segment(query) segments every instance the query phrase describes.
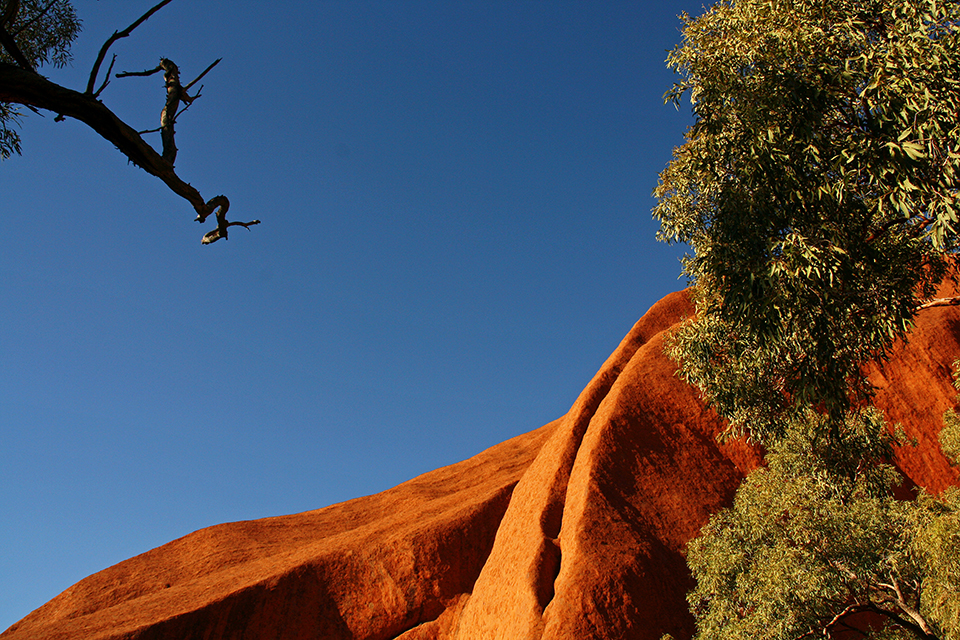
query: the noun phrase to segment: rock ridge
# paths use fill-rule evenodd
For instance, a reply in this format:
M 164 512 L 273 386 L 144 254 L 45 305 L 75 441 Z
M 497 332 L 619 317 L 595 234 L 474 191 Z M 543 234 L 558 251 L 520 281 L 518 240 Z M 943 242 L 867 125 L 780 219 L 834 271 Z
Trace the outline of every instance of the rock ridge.
M 684 598 L 693 583 L 684 561 L 684 548 L 712 513 L 729 504 L 741 479 L 762 461 L 759 452 L 739 442 L 720 444 L 716 437 L 724 424 L 678 376 L 663 350 L 668 330 L 694 312 L 688 292 L 677 292 L 658 302 L 636 323 L 563 417 L 454 465 L 425 474 L 384 492 L 301 514 L 220 525 L 200 530 L 83 579 L 0 635 L 0 640 L 305 640 L 309 638 L 383 640 L 542 640 L 577 639 L 658 640 L 664 632 L 688 639 L 694 629 Z M 870 380 L 877 389 L 876 404 L 919 445 L 898 450 L 896 463 L 913 483 L 937 491 L 958 483 L 957 470 L 945 462 L 937 442 L 943 411 L 956 403 L 951 371 L 960 354 L 960 310 L 942 307 L 921 313 L 908 345 L 898 346 L 890 360 L 870 367 Z

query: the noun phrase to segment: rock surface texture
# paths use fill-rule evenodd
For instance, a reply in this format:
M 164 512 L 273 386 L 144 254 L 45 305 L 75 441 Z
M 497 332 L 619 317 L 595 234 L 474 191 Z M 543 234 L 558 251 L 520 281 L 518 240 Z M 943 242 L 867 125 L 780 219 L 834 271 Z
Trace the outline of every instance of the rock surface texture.
M 692 584 L 683 559 L 684 547 L 714 511 L 730 503 L 741 478 L 760 463 L 759 453 L 740 443 L 721 445 L 715 440 L 722 423 L 676 375 L 673 363 L 664 355 L 664 338 L 669 328 L 693 312 L 688 296 L 681 291 L 660 301 L 635 325 L 564 417 L 457 464 L 433 471 L 382 493 L 296 515 L 220 525 L 204 529 L 99 572 L 74 585 L 0 635 L 0 640 L 337 640 L 471 640 L 658 639 L 667 631 L 678 638 L 690 637 L 694 627 L 684 601 Z M 924 310 L 909 344 L 871 372 L 879 406 L 920 445 L 899 451 L 897 464 L 914 483 L 938 491 L 958 481 L 957 472 L 946 463 L 936 442 L 944 410 L 956 404 L 950 368 L 960 356 L 960 312 L 952 308 Z

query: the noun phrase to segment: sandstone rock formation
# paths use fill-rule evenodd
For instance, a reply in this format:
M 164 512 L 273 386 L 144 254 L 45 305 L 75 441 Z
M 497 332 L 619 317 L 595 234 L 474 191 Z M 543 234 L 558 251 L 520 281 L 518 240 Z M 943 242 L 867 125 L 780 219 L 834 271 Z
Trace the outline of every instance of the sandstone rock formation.
M 458 640 L 659 639 L 666 631 L 681 639 L 693 633 L 683 597 L 692 584 L 683 559 L 684 547 L 714 511 L 729 503 L 742 477 L 759 463 L 758 453 L 741 444 L 718 445 L 719 419 L 701 403 L 696 392 L 676 378 L 673 365 L 663 353 L 664 331 L 693 311 L 683 291 L 662 299 L 636 324 L 563 418 L 457 464 L 428 473 L 383 493 L 296 515 L 220 525 L 204 529 L 94 574 L 71 587 L 0 635 L 0 640 L 278 640 L 335 639 Z M 936 443 L 943 411 L 955 403 L 950 367 L 960 356 L 960 313 L 952 308 L 925 310 L 909 344 L 872 372 L 878 404 L 920 444 L 900 451 L 897 463 L 913 482 L 937 491 L 958 481 L 957 472 L 945 462 Z

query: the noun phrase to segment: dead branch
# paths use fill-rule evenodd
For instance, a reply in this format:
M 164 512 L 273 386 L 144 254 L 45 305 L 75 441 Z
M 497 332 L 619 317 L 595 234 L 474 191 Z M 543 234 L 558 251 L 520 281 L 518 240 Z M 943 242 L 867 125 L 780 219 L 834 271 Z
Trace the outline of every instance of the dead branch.
M 177 117 L 190 106 L 199 95 L 191 96 L 186 91 L 222 60 L 218 59 L 210 65 L 194 80 L 185 87 L 181 84 L 179 68 L 174 62 L 163 57 L 156 68 L 138 72 L 124 72 L 116 74 L 118 78 L 134 76 L 150 76 L 162 70 L 164 74 L 164 80 L 166 92 L 166 102 L 161 114 L 161 124 L 160 128 L 163 158 L 174 165 L 178 149 L 175 144 L 175 126 Z M 178 111 L 181 101 L 187 106 L 183 110 Z
M 243 226 L 249 230 L 249 227 L 260 223 L 259 219 L 248 222 L 228 222 L 205 234 L 202 240 L 202 244 L 210 244 L 222 238 L 224 239 L 228 239 L 226 228 L 232 226 Z
M 217 228 L 203 236 L 203 245 L 228 237 L 229 226 L 242 226 L 248 229 L 261 221 L 231 222 L 226 218 L 230 200 L 221 194 L 206 202 L 196 189 L 177 175 L 174 166 L 177 151 L 174 141 L 174 126 L 176 119 L 201 94 L 191 95 L 187 91 L 222 60 L 217 59 L 185 87 L 181 84 L 178 66 L 164 57 L 155 69 L 139 72 L 117 74 L 117 78 L 131 75 L 148 76 L 163 70 L 166 92 L 166 101 L 161 116 L 162 149 L 160 153 L 144 141 L 140 134 L 120 119 L 97 98 L 107 85 L 116 60 L 114 54 L 103 82 L 94 93 L 94 88 L 107 52 L 114 42 L 126 36 L 172 0 L 162 0 L 124 30 L 116 32 L 101 47 L 88 79 L 86 90 L 82 93 L 58 85 L 37 74 L 6 29 L 6 25 L 14 23 L 20 8 L 20 0 L 8 0 L 0 12 L 0 46 L 10 54 L 16 64 L 0 62 L 0 102 L 22 105 L 34 111 L 41 109 L 56 113 L 56 122 L 71 117 L 84 123 L 124 154 L 130 162 L 158 178 L 175 193 L 188 201 L 197 213 L 196 221 L 203 223 L 211 214 L 216 214 Z M 50 0 L 40 15 L 50 10 L 58 0 Z M 181 102 L 186 106 L 178 112 Z
M 132 32 L 135 29 L 163 7 L 168 4 L 171 0 L 163 0 L 121 32 L 114 32 L 112 36 L 104 43 L 92 68 L 85 93 L 89 94 L 93 94 L 96 81 L 100 68 L 108 50 L 113 43 L 122 38 L 128 37 Z
M 164 57 L 159 64 L 164 70 L 164 80 L 167 95 L 165 105 L 161 113 L 161 127 L 162 157 L 172 165 L 175 163 L 177 151 L 175 144 L 175 117 L 181 101 L 189 103 L 193 101 L 183 89 L 179 79 L 179 70 L 176 64 Z
M 161 128 L 149 132 L 159 131 L 161 135 L 162 147 L 162 157 L 171 164 L 175 162 L 177 151 L 175 144 L 175 121 L 178 114 L 177 110 L 181 101 L 189 105 L 195 99 L 190 97 L 180 83 L 178 66 L 169 59 L 162 58 L 158 66 L 152 69 L 138 72 L 123 72 L 116 74 L 117 78 L 136 76 L 147 77 L 163 70 L 166 95 L 166 102 L 161 114 Z
M 249 227 L 259 224 L 260 220 L 255 220 L 248 222 L 229 222 L 226 218 L 226 214 L 229 208 L 229 202 L 226 197 L 221 195 L 211 199 L 206 205 L 212 209 L 216 209 L 217 228 L 205 234 L 202 240 L 202 244 L 211 244 L 222 238 L 228 240 L 228 228 L 231 226 L 243 226 L 249 230 Z M 203 222 L 206 216 L 198 216 L 197 220 Z
M 107 72 L 101 85 L 93 95 L 97 99 L 104 89 L 108 86 L 109 82 L 110 74 L 113 69 L 114 65 L 116 61 L 116 55 L 114 54 L 113 56 Z
M 183 88 L 184 93 L 188 90 L 201 79 L 220 62 L 223 58 L 219 58 L 212 63 L 196 78 L 185 86 Z M 194 98 L 199 97 L 199 94 Z
M 177 147 L 175 139 L 177 118 L 182 112 L 177 111 L 180 107 L 180 102 L 184 102 L 189 107 L 198 96 L 191 97 L 187 90 L 180 82 L 180 69 L 173 61 L 161 57 L 160 62 L 155 68 L 142 71 L 126 71 L 117 74 L 117 78 L 126 78 L 132 76 L 150 76 L 163 70 L 163 83 L 167 93 L 167 99 L 160 114 L 160 128 L 143 133 L 153 133 L 159 130 L 161 143 L 163 147 L 163 159 L 172 164 L 177 160 Z M 200 75 L 201 78 L 221 60 L 217 60 Z
M 134 164 L 162 181 L 175 193 L 189 202 L 197 213 L 197 221 L 202 223 L 216 210 L 218 223 L 216 239 L 207 240 L 206 245 L 226 235 L 227 227 L 238 225 L 248 227 L 259 222 L 233 223 L 226 220 L 226 211 L 229 206 L 228 198 L 221 195 L 206 201 L 193 186 L 183 181 L 176 173 L 172 164 L 166 160 L 142 139 L 140 135 L 91 94 L 78 92 L 58 85 L 37 74 L 12 64 L 0 62 L 0 102 L 7 102 L 45 110 L 81 121 L 111 143 Z
M 29 73 L 13 65 L 0 63 L 0 101 L 29 105 L 76 119 L 88 125 L 104 138 L 115 145 L 130 161 L 160 179 L 176 193 L 190 202 L 198 212 L 207 215 L 206 204 L 196 189 L 178 178 L 170 165 L 131 128 L 92 95 L 65 88 L 35 74 Z
M 115 78 L 122 78 L 134 76 L 139 76 L 141 77 L 150 76 L 162 70 L 162 67 L 158 65 L 156 68 L 151 69 L 143 71 L 135 72 L 120 72 L 116 74 Z

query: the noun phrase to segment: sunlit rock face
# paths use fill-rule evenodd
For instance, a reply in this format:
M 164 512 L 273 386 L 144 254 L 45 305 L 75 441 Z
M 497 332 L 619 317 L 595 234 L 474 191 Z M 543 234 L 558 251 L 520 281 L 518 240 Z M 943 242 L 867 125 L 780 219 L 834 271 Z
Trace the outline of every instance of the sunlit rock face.
M 670 328 L 693 312 L 686 292 L 664 297 L 641 318 L 562 418 L 490 449 L 464 462 L 433 471 L 382 493 L 296 515 L 220 525 L 203 529 L 83 579 L 3 633 L 2 640 L 308 640 L 325 639 L 471 640 L 658 639 L 665 633 L 688 638 L 694 629 L 683 598 L 692 584 L 682 556 L 686 545 L 714 511 L 730 503 L 740 480 L 761 461 L 758 452 L 740 443 L 720 445 L 715 438 L 723 424 L 675 374 L 675 366 L 664 354 L 664 339 Z M 950 308 L 924 310 L 908 346 L 899 347 L 891 360 L 870 370 L 878 403 L 919 445 L 899 451 L 897 464 L 914 483 L 938 491 L 959 480 L 936 445 L 943 412 L 956 402 L 950 370 L 960 355 L 960 312 Z

